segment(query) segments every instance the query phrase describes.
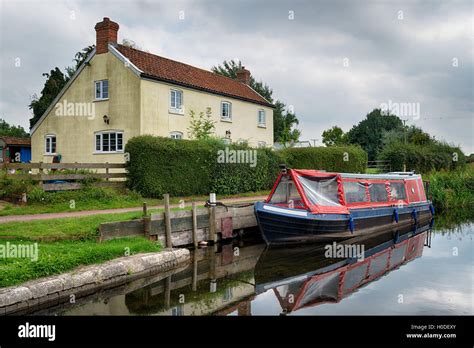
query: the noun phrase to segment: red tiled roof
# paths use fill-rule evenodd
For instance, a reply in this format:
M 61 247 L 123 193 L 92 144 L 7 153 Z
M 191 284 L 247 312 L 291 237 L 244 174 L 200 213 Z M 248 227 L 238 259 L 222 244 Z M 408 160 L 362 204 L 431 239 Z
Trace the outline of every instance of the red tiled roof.
M 120 44 L 115 47 L 139 69 L 143 72 L 142 76 L 183 86 L 221 95 L 227 96 L 255 103 L 272 107 L 272 105 L 260 95 L 247 85 L 227 77 L 205 70 L 149 53 L 134 49 Z
M 0 136 L 0 139 L 4 141 L 6 145 L 16 145 L 31 146 L 31 139 L 29 138 L 23 138 L 7 136 Z

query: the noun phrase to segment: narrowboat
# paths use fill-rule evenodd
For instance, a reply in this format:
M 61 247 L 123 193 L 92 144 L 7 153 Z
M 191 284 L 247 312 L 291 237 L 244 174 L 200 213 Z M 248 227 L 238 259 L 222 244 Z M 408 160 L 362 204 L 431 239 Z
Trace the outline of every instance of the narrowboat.
M 330 173 L 325 171 L 288 169 L 284 165 L 267 199 L 255 204 L 255 212 L 261 234 L 267 245 L 281 245 L 349 239 L 357 236 L 391 230 L 395 235 L 400 229 L 411 228 L 415 230 L 420 226 L 431 222 L 434 215 L 434 207 L 427 198 L 421 175 L 410 172 L 394 172 L 383 174 Z

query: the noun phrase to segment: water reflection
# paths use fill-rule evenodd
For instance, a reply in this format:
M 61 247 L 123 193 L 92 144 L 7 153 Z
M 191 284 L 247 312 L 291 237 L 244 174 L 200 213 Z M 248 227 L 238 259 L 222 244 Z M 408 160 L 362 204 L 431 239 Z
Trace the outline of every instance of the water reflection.
M 397 236 L 390 233 L 381 234 L 375 237 L 360 239 L 352 242 L 364 245 L 364 261 L 359 261 L 355 258 L 328 258 L 325 254 L 325 245 L 316 245 L 279 249 L 268 249 L 258 240 L 235 241 L 231 244 L 214 246 L 196 250 L 189 265 L 165 274 L 158 274 L 131 282 L 120 287 L 79 299 L 73 304 L 64 304 L 59 307 L 44 309 L 34 314 L 85 315 L 270 315 L 293 314 L 299 315 L 338 314 L 472 314 L 472 240 L 473 224 L 466 223 L 453 229 L 431 232 L 427 227 L 413 231 L 402 231 Z

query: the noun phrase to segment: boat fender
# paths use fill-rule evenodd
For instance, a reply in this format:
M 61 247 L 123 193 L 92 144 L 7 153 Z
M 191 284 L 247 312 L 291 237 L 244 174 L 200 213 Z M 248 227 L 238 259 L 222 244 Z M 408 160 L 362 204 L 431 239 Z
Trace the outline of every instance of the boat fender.
M 355 227 L 354 220 L 352 215 L 349 215 L 349 228 L 352 234 L 353 232 L 354 234 Z
M 412 217 L 414 221 L 415 225 L 417 225 L 417 218 L 418 216 L 416 208 L 414 208 L 412 212 Z
M 396 245 L 399 241 L 400 235 L 399 236 L 399 232 L 397 229 L 393 235 L 393 241 Z
M 435 220 L 433 217 L 430 221 L 430 223 L 429 228 L 432 229 L 434 225 Z
M 398 208 L 395 208 L 394 211 L 394 217 L 396 222 L 398 223 L 399 221 L 399 217 Z
M 433 204 L 431 203 L 429 207 L 430 209 L 431 215 L 434 216 L 435 214 L 435 210 Z

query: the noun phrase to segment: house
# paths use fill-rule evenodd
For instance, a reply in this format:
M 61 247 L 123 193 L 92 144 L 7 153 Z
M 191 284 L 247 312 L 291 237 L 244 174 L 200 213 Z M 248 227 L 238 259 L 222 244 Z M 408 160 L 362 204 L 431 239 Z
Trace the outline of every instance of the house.
M 7 136 L 0 136 L 0 155 L 1 153 L 0 161 L 1 163 L 18 162 L 26 163 L 31 161 L 31 142 L 29 138 L 23 138 Z
M 59 154 L 62 162 L 119 163 L 124 161 L 124 148 L 127 140 L 135 136 L 147 134 L 182 139 L 187 139 L 191 110 L 198 114 L 210 107 L 216 124 L 215 131 L 216 135 L 233 142 L 247 141 L 251 146 L 273 146 L 273 105 L 249 86 L 251 73 L 243 67 L 235 80 L 192 66 L 117 43 L 119 25 L 105 17 L 102 22 L 96 24 L 96 46 L 54 101 L 31 130 L 33 162 L 50 162 Z

